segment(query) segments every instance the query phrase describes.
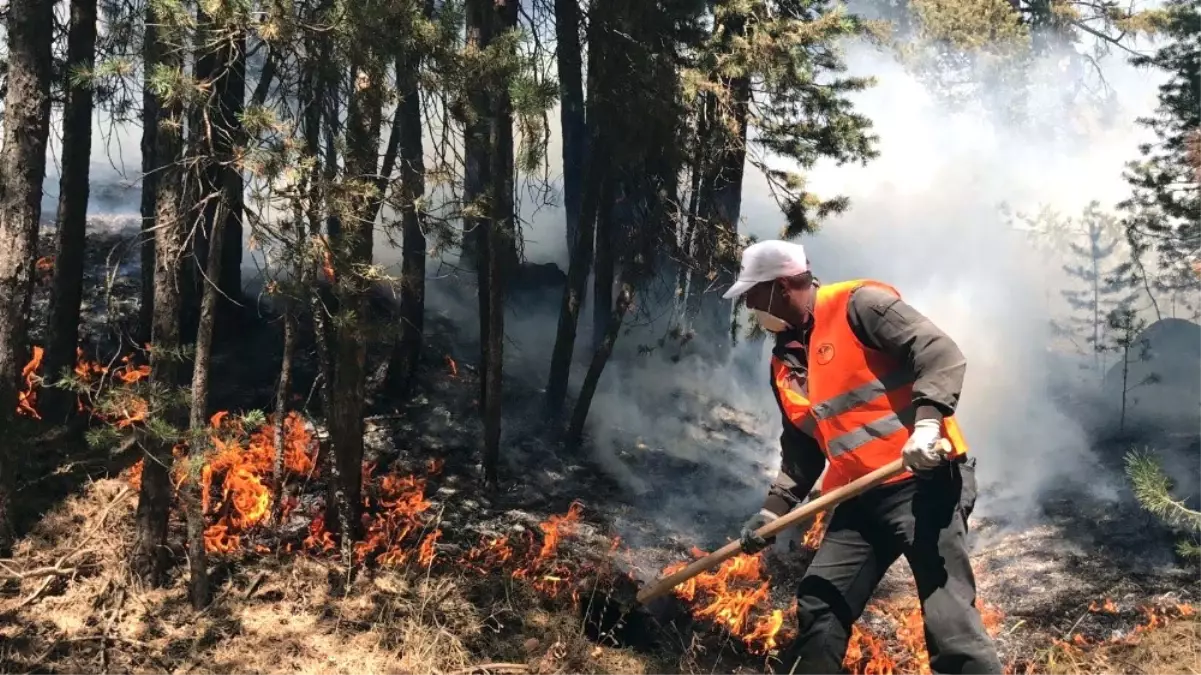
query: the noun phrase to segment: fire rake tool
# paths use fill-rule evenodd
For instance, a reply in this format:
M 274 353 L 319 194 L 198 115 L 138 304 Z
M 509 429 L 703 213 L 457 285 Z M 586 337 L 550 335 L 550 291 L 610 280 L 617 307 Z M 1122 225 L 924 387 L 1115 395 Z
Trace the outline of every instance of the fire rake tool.
M 766 539 L 776 535 L 790 526 L 804 521 L 860 494 L 904 472 L 903 461 L 899 458 L 891 463 L 853 481 L 846 485 L 821 495 L 798 509 L 780 517 L 757 530 L 756 534 Z M 711 570 L 726 560 L 740 553 L 741 549 L 739 541 L 732 541 L 716 551 L 693 562 L 679 571 L 662 578 L 654 584 L 640 591 L 636 597 L 638 604 L 642 605 L 668 592 L 677 586 L 700 574 Z M 951 453 L 950 442 L 941 438 L 939 444 L 946 453 Z
M 653 644 L 656 627 L 690 613 L 678 598 L 667 595 L 675 587 L 702 573 L 709 571 L 741 552 L 740 542 L 732 541 L 716 551 L 638 591 L 633 601 L 620 599 L 611 592 L 581 605 L 586 633 L 593 639 L 608 639 L 627 646 L 642 643 Z M 821 495 L 794 511 L 779 518 L 756 531 L 759 536 L 768 538 L 776 535 L 790 526 L 803 522 L 821 512 L 826 511 L 904 472 L 900 458 L 846 485 Z M 616 589 L 621 596 L 635 595 L 632 580 L 627 577 L 619 577 Z M 948 440 L 942 438 L 939 442 L 943 450 L 949 453 L 952 449 Z M 629 585 L 620 584 L 623 578 Z

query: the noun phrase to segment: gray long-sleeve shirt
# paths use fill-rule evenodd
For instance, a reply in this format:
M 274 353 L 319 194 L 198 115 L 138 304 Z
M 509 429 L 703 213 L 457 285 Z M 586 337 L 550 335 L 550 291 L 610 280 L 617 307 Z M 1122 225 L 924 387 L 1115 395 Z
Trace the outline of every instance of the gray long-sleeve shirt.
M 853 291 L 848 304 L 848 318 L 853 332 L 864 346 L 887 354 L 915 376 L 912 397 L 917 419 L 939 419 L 954 413 L 958 404 L 966 367 L 965 359 L 957 344 L 930 320 L 902 300 L 880 288 L 865 285 Z M 780 471 L 769 492 L 764 508 L 778 515 L 784 514 L 809 494 L 825 466 L 825 457 L 817 441 L 794 427 L 785 416 L 781 438 L 782 461 Z M 774 354 L 787 357 L 794 368 L 807 368 L 807 346 L 809 326 L 778 334 Z M 777 387 L 773 376 L 772 387 Z

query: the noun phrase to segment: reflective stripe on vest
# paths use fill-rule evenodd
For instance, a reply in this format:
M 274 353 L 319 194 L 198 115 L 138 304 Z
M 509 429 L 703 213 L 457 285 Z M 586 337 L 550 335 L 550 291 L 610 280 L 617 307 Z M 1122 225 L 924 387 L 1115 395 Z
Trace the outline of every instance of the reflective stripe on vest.
M 855 335 L 848 319 L 848 305 L 852 291 L 867 284 L 883 289 L 899 298 L 900 294 L 892 286 L 869 280 L 858 280 L 819 287 L 814 307 L 814 326 L 809 338 L 807 388 L 808 416 L 798 427 L 809 427 L 825 452 L 829 464 L 821 488 L 827 491 L 848 483 L 896 459 L 909 436 L 915 420 L 915 410 L 912 404 L 912 374 L 886 354 L 864 347 Z M 943 421 L 943 434 L 951 442 L 955 454 L 965 454 L 968 448 L 953 417 Z M 907 472 L 887 482 L 895 482 L 910 477 Z

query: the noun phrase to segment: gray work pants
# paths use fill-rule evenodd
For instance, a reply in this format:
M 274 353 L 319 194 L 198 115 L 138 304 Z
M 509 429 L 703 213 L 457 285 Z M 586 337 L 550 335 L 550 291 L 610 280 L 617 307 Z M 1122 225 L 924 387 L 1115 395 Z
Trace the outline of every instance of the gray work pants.
M 878 487 L 836 507 L 829 528 L 798 589 L 798 638 L 784 651 L 778 672 L 807 673 L 841 673 L 852 624 L 860 617 L 882 577 L 895 560 L 903 554 L 911 569 L 919 593 L 931 670 L 936 673 L 1001 673 L 1001 666 L 992 639 L 987 635 L 975 603 L 975 583 L 966 541 L 967 521 L 977 496 L 973 460 L 935 468 L 925 476 Z

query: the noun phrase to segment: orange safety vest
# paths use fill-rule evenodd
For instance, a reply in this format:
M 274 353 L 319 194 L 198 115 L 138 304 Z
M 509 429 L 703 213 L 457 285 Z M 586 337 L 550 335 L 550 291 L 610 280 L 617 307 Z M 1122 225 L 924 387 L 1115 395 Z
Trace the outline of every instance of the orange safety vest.
M 795 427 L 816 439 L 826 455 L 827 465 L 821 488 L 823 493 L 846 484 L 897 459 L 912 430 L 916 411 L 912 404 L 913 374 L 887 354 L 865 347 L 854 334 L 848 319 L 848 304 L 853 290 L 868 284 L 885 290 L 900 298 L 899 292 L 889 285 L 869 280 L 855 280 L 818 287 L 813 312 L 813 326 L 808 342 L 807 382 L 800 384 L 792 368 L 775 356 L 772 360 L 773 378 L 784 414 Z M 951 442 L 953 456 L 966 455 L 968 448 L 955 418 L 949 415 L 941 422 L 942 435 Z M 908 479 L 912 474 L 905 472 L 886 483 Z

